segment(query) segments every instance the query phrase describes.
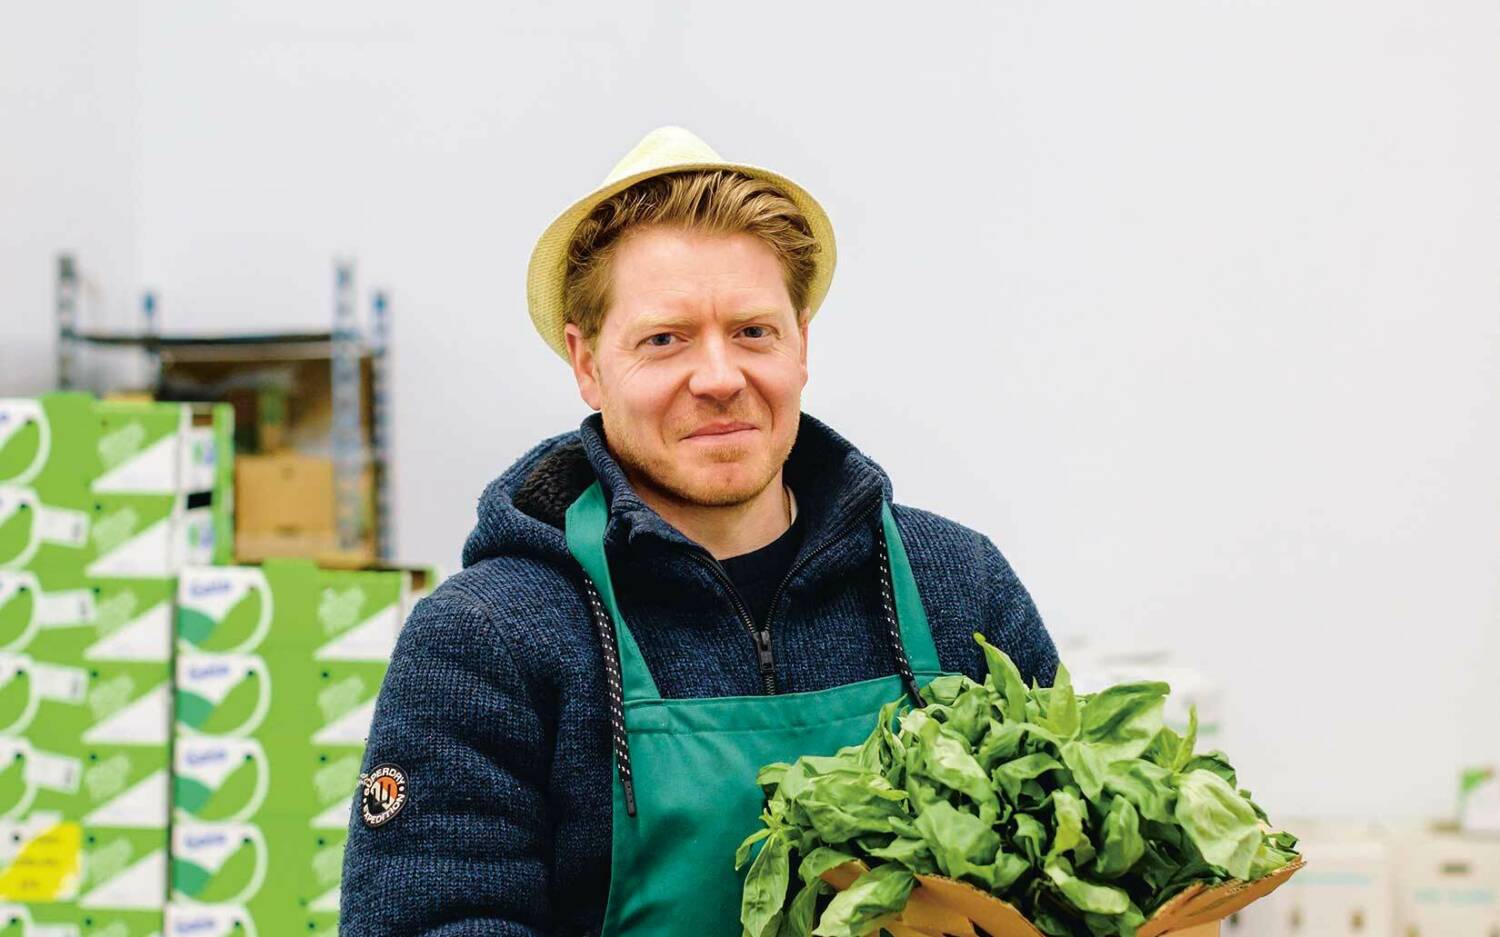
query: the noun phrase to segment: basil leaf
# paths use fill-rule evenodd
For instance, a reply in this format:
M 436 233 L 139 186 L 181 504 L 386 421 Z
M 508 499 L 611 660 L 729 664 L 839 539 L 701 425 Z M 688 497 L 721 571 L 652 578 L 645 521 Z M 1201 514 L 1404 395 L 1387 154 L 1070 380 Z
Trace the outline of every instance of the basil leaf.
M 971 748 L 984 736 L 988 728 L 991 698 L 986 688 L 970 681 L 954 702 L 951 708 L 947 724 L 955 733 L 962 736 Z
M 1297 857 L 1295 847 L 1298 841 L 1296 837 L 1284 831 L 1266 835 L 1251 865 L 1250 880 L 1258 879 L 1284 866 Z
M 945 706 L 950 705 L 954 702 L 966 683 L 970 682 L 967 677 L 961 674 L 948 674 L 932 679 L 921 691 L 921 695 L 931 703 Z
M 1179 783 L 1176 819 L 1206 860 L 1225 869 L 1230 875 L 1238 879 L 1248 879 L 1263 836 L 1258 818 L 1247 802 L 1222 778 L 1210 771 L 1196 770 L 1183 775 Z
M 1104 773 L 1104 788 L 1112 793 L 1129 799 L 1143 817 L 1163 823 L 1173 823 L 1177 792 L 1172 788 L 1170 772 L 1147 761 L 1136 759 L 1116 762 L 1107 766 Z
M 734 868 L 737 870 L 742 867 L 748 859 L 750 850 L 753 844 L 769 836 L 772 831 L 770 827 L 763 827 L 746 838 L 737 849 L 735 856 Z
M 1101 915 L 1085 912 L 1082 918 L 1094 937 L 1136 937 L 1139 928 L 1145 923 L 1146 919 L 1140 909 L 1132 902 L 1123 913 L 1112 915 Z
M 956 879 L 976 876 L 977 867 L 992 865 L 1001 845 L 999 835 L 978 817 L 958 810 L 946 802 L 938 802 L 917 817 L 916 824 L 939 868 L 945 876 Z
M 1162 728 L 1162 711 L 1169 684 L 1159 682 L 1139 682 L 1110 687 L 1094 695 L 1082 710 L 1082 738 L 1095 744 L 1109 760 L 1139 757 Z
M 1134 806 L 1127 798 L 1117 796 L 1113 798 L 1103 824 L 1103 842 L 1094 866 L 1096 874 L 1106 878 L 1115 878 L 1125 874 L 1144 855 L 1145 843 L 1141 836 L 1139 815 Z
M 855 860 L 854 856 L 842 851 L 829 847 L 819 847 L 808 852 L 801 860 L 798 871 L 799 878 L 806 884 L 819 879 L 824 872 Z
M 1072 738 L 1080 731 L 1080 714 L 1077 699 L 1073 689 L 1069 672 L 1063 664 L 1059 663 L 1053 685 L 1048 693 L 1046 715 L 1043 725 L 1061 738 Z
M 1016 828 L 1012 841 L 1022 852 L 1030 863 L 1039 867 L 1045 850 L 1048 837 L 1045 826 L 1029 814 L 1017 813 L 1014 817 Z
M 989 719 L 987 732 L 979 744 L 976 757 L 982 767 L 987 773 L 992 772 L 999 762 L 1011 759 L 1020 753 L 1027 736 L 1026 723 L 1014 722 L 999 722 Z
M 1163 726 L 1139 757 L 1167 770 L 1175 770 L 1174 763 L 1183 739 L 1169 726 Z
M 988 672 L 988 685 L 1002 697 L 1001 707 L 1006 718 L 1015 721 L 1027 721 L 1027 690 L 1017 667 L 1007 654 L 987 642 L 982 633 L 975 632 L 974 637 L 981 647 L 985 658 Z
M 1117 887 L 1089 882 L 1075 876 L 1069 863 L 1062 857 L 1048 858 L 1043 871 L 1057 888 L 1067 903 L 1078 910 L 1097 914 L 1114 915 L 1125 913 L 1131 904 L 1129 896 L 1124 890 Z
M 921 874 L 932 874 L 940 869 L 925 840 L 926 839 L 896 836 L 888 844 L 867 848 L 863 851 L 873 857 L 898 862 L 914 872 Z
M 1053 841 L 1048 853 L 1049 857 L 1072 851 L 1085 841 L 1084 820 L 1086 809 L 1082 801 L 1064 788 L 1059 788 L 1051 793 L 1054 816 L 1054 834 Z
M 998 813 L 996 796 L 987 776 L 973 755 L 964 739 L 933 719 L 920 723 L 917 732 L 918 749 L 921 757 L 921 770 L 929 777 L 943 785 L 966 795 L 978 806 L 989 805 Z
M 1193 751 L 1197 738 L 1199 726 L 1196 705 L 1191 705 L 1188 728 L 1174 757 L 1171 769 L 1180 773 L 1193 758 Z
M 897 912 L 904 908 L 908 897 L 916 882 L 912 873 L 898 864 L 890 863 L 869 869 L 848 887 L 835 895 L 812 933 L 818 937 L 864 937 L 874 922 L 885 915 Z
M 1035 753 L 1002 764 L 995 772 L 995 781 L 1008 798 L 1013 802 L 1019 800 L 1023 783 L 1033 779 L 1046 772 L 1063 769 L 1063 765 L 1051 756 L 1043 753 Z
M 1061 747 L 1061 758 L 1087 799 L 1096 804 L 1100 803 L 1102 794 L 1105 771 L 1107 766 L 1104 758 L 1094 746 L 1086 742 L 1074 740 L 1064 743 Z
M 1228 761 L 1224 753 L 1215 750 L 1202 755 L 1198 755 L 1189 759 L 1179 771 L 1185 773 L 1197 770 L 1208 770 L 1220 777 L 1233 787 L 1237 787 L 1238 783 L 1235 770 Z
M 789 854 L 787 840 L 778 830 L 770 833 L 747 873 L 742 893 L 741 922 L 745 932 L 751 937 L 774 937 L 789 885 Z
M 832 892 L 833 888 L 825 882 L 816 879 L 803 886 L 793 899 L 777 931 L 777 937 L 811 937 L 813 927 L 815 922 L 816 904 L 818 897 Z
M 781 784 L 783 777 L 790 766 L 785 763 L 774 763 L 763 766 L 757 773 L 756 783 L 768 792 Z
M 797 805 L 806 812 L 807 820 L 824 841 L 831 844 L 843 843 L 862 833 L 887 831 L 890 817 L 902 814 L 906 792 L 891 789 L 880 775 L 857 775 L 840 773 L 812 778 L 796 800 Z

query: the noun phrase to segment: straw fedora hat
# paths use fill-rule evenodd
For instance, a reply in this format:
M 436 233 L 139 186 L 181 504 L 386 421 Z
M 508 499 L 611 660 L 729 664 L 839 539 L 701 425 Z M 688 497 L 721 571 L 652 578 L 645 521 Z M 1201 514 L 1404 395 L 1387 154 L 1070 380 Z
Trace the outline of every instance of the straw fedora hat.
M 808 296 L 808 321 L 815 314 L 829 289 L 836 261 L 836 246 L 831 224 L 821 205 L 801 187 L 781 174 L 756 166 L 726 161 L 692 132 L 677 126 L 663 126 L 651 131 L 615 165 L 600 186 L 571 205 L 550 224 L 537 241 L 530 258 L 527 282 L 528 303 L 531 320 L 544 341 L 566 362 L 570 362 L 565 339 L 563 299 L 568 247 L 576 226 L 588 216 L 598 204 L 634 184 L 651 177 L 674 171 L 701 169 L 729 169 L 776 184 L 796 205 L 806 218 L 819 248 Z

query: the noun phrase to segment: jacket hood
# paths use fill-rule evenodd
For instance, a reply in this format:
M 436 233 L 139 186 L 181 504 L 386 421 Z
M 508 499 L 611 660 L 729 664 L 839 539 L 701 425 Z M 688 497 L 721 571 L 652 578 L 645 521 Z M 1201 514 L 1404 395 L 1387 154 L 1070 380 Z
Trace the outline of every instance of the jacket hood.
M 528 451 L 486 487 L 479 501 L 477 522 L 464 547 L 462 559 L 465 568 L 495 556 L 519 555 L 561 564 L 573 564 L 563 529 L 566 509 L 595 479 L 599 481 L 610 509 L 605 534 L 606 547 L 637 549 L 702 549 L 641 500 L 606 445 L 602 414 L 594 411 L 582 420 L 579 429 L 545 439 Z M 794 444 L 784 466 L 784 478 L 796 495 L 799 517 L 805 513 L 808 525 L 803 551 L 831 537 L 879 503 L 894 498 L 887 472 L 823 422 L 802 411 Z

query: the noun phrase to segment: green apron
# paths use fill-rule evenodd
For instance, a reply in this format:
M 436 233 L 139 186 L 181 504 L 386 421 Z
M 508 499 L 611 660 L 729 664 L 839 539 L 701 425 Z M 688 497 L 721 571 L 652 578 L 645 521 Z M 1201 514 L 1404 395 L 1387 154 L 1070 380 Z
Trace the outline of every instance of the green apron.
M 663 699 L 616 603 L 602 540 L 609 510 L 597 480 L 567 510 L 565 526 L 569 549 L 590 578 L 613 620 L 619 655 L 619 675 L 607 659 L 607 682 L 622 701 L 634 800 L 628 804 L 617 751 L 614 760 L 611 877 L 602 937 L 735 937 L 743 932 L 739 920 L 743 872 L 733 869 L 736 846 L 759 827 L 764 795 L 754 780 L 761 765 L 790 761 L 804 754 L 827 754 L 864 740 L 874 728 L 882 705 L 907 693 L 898 673 L 819 691 L 716 698 Z M 916 680 L 922 685 L 943 673 L 899 533 L 888 504 L 882 499 L 882 513 L 899 634 Z

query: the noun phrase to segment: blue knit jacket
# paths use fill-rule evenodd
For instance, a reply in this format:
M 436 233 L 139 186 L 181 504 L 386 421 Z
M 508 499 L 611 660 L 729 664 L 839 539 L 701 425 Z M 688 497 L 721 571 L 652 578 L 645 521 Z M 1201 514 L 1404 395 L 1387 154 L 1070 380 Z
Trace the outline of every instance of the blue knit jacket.
M 612 790 L 610 732 L 601 651 L 588 614 L 581 570 L 566 548 L 562 516 L 575 497 L 597 478 L 610 506 L 605 542 L 619 605 L 663 696 L 671 698 L 761 694 L 757 650 L 728 590 L 694 544 L 641 500 L 606 447 L 601 414 L 592 413 L 579 428 L 538 443 L 485 489 L 463 556 L 464 568 L 416 605 L 400 635 L 376 705 L 363 767 L 394 763 L 408 776 L 407 804 L 383 826 L 366 827 L 355 801 L 344 860 L 340 933 L 345 937 L 499 935 L 565 937 L 599 933 L 610 880 Z M 892 503 L 943 668 L 982 679 L 985 668 L 973 631 L 1010 653 L 1026 680 L 1051 685 L 1057 653 L 1025 588 L 990 538 L 940 515 L 894 503 L 890 479 L 878 465 L 822 422 L 805 413 L 783 473 L 807 519 L 806 538 L 771 617 L 777 688 L 784 692 L 822 689 L 896 672 L 892 652 L 883 636 L 877 553 L 881 495 Z

